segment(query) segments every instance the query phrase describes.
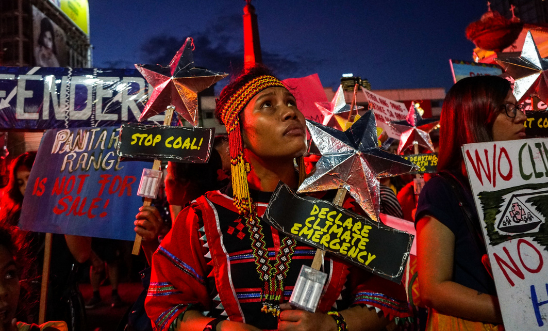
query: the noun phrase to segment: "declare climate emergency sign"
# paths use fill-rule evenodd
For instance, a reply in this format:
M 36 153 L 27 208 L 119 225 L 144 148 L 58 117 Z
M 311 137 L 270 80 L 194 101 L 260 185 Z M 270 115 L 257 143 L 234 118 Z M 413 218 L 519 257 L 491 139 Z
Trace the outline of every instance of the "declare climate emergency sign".
M 546 220 L 548 216 L 548 138 L 511 141 L 480 143 L 463 146 L 463 153 L 481 226 L 485 240 L 506 330 L 545 330 L 548 326 L 548 226 Z
M 127 240 L 133 240 L 135 236 L 133 222 L 135 215 L 142 204 L 142 198 L 136 195 L 143 168 L 151 168 L 151 163 L 135 161 L 121 163 L 116 151 L 119 138 L 119 127 L 98 128 L 58 129 L 45 131 L 26 189 L 20 224 L 21 228 L 28 231 L 56 233 Z

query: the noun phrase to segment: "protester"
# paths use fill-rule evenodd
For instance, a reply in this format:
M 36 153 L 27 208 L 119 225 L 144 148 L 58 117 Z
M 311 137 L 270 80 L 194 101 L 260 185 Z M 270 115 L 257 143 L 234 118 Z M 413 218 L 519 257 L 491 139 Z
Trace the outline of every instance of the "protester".
M 168 173 L 165 180 L 166 196 L 170 206 L 171 216 L 175 218 L 182 208 L 195 199 L 209 191 L 220 189 L 228 184 L 230 168 L 230 158 L 228 152 L 228 138 L 224 135 L 215 137 L 209 161 L 205 164 L 188 164 L 173 162 L 169 162 Z M 140 207 L 140 212 L 136 215 L 135 232 L 142 237 L 142 248 L 150 266 L 152 254 L 158 248 L 159 242 L 171 228 L 172 223 L 168 221 L 156 206 Z M 145 331 L 152 330 L 151 322 L 144 310 L 144 303 L 150 282 L 150 267 L 140 272 L 144 291 L 130 309 L 128 314 L 127 331 Z
M 123 242 L 119 240 L 100 238 L 92 238 L 92 250 L 90 258 L 91 265 L 90 268 L 90 281 L 93 293 L 92 297 L 85 305 L 85 309 L 92 309 L 98 307 L 102 302 L 100 294 L 100 287 L 103 274 L 108 274 L 108 278 L 111 286 L 112 287 L 110 301 L 110 307 L 115 308 L 120 307 L 124 304 L 122 299 L 118 293 L 119 277 L 120 272 L 119 267 L 121 260 L 121 254 Z M 108 268 L 108 273 L 106 272 L 105 265 L 106 264 Z
M 34 324 L 30 325 L 26 323 L 18 321 L 15 317 L 18 309 L 27 303 L 19 301 L 21 288 L 20 281 L 23 275 L 22 270 L 23 266 L 30 262 L 25 260 L 25 255 L 20 246 L 24 239 L 16 240 L 16 234 L 11 230 L 15 229 L 4 225 L 0 227 L 0 331 L 38 331 L 42 330 L 55 331 L 64 331 L 68 330 L 65 322 L 48 322 L 39 326 Z
M 269 329 L 290 330 L 300 327 L 312 330 L 345 330 L 381 329 L 396 317 L 409 317 L 404 288 L 354 267 L 342 261 L 328 256 L 324 263 L 324 271 L 330 275 L 316 313 L 292 309 L 287 302 L 302 265 L 309 265 L 316 250 L 279 233 L 259 219 L 280 179 L 295 190 L 304 176 L 303 154 L 306 150 L 306 130 L 303 116 L 296 107 L 295 99 L 282 84 L 263 67 L 255 67 L 239 77 L 222 90 L 216 111 L 217 116 L 225 124 L 229 137 L 232 185 L 223 192 L 208 192 L 180 213 L 172 229 L 163 240 L 153 257 L 151 282 L 145 306 L 156 330 L 248 330 Z M 271 267 L 277 261 L 287 261 L 284 268 Z M 258 251 L 269 251 L 269 259 L 260 258 Z M 276 281 L 269 282 L 263 277 L 271 272 Z M 296 173 L 294 165 L 295 157 L 298 161 L 300 173 Z M 250 231 L 255 231 L 258 236 L 250 236 Z
M 18 157 L 13 160 L 10 166 L 10 175 L 8 184 L 4 189 L 1 201 L 0 210 L 0 219 L 5 223 L 14 226 L 18 223 L 26 187 L 32 166 L 36 157 L 36 152 L 28 152 L 18 156 Z
M 167 175 L 165 183 L 167 199 L 170 206 L 172 221 L 175 221 L 178 214 L 189 202 L 204 194 L 205 192 L 218 189 L 228 184 L 230 172 L 230 157 L 228 151 L 228 140 L 226 135 L 217 135 L 214 140 L 209 161 L 205 164 L 168 162 Z
M 75 278 L 78 265 L 87 261 L 91 253 L 91 238 L 77 236 L 53 234 L 52 239 L 51 258 L 48 291 L 46 318 L 52 320 L 62 320 L 69 323 L 69 330 L 73 331 L 84 328 L 85 315 L 81 309 L 83 304 L 80 300 L 81 296 Z M 26 152 L 12 161 L 9 182 L 3 195 L 1 212 L 0 225 L 10 227 L 27 245 L 27 253 L 34 261 L 28 265 L 29 269 L 25 281 L 28 286 L 23 287 L 27 309 L 18 317 L 29 322 L 37 322 L 38 317 L 40 284 L 42 275 L 45 241 L 45 234 L 41 233 L 22 231 L 17 226 L 20 216 L 27 182 L 36 156 L 36 152 Z
M 524 138 L 524 122 L 526 117 L 513 95 L 509 82 L 503 78 L 491 76 L 480 76 L 462 79 L 451 88 L 446 97 L 442 109 L 438 169 L 441 175 L 431 179 L 422 190 L 416 214 L 416 222 L 418 241 L 418 275 L 421 300 L 430 308 L 426 330 L 501 330 L 502 319 L 493 280 L 488 269 L 481 262 L 487 260 L 479 222 L 465 168 L 461 150 L 462 145 L 469 143 L 509 140 Z

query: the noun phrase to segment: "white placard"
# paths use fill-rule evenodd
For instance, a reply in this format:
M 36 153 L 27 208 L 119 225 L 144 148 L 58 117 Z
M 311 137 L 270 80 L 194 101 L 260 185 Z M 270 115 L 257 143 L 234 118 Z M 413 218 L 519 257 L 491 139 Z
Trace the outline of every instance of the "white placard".
M 374 112 L 377 124 L 380 127 L 386 132 L 389 137 L 399 140 L 400 138 L 400 133 L 391 126 L 389 124 L 390 121 L 405 120 L 408 113 L 408 111 L 403 103 L 391 100 L 378 95 L 366 89 L 362 89 L 366 99 L 368 102 L 370 107 Z
M 548 214 L 548 138 L 471 144 L 463 146 L 463 154 L 489 256 L 506 330 L 548 330 L 548 225 L 546 221 Z

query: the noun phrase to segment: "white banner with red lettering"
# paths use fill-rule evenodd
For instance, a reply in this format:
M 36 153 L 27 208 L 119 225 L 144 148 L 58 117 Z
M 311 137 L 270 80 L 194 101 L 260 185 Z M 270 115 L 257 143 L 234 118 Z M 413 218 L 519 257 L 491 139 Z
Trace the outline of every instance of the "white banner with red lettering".
M 546 330 L 548 326 L 548 225 L 546 221 L 548 217 L 548 138 L 471 144 L 463 146 L 463 154 L 489 256 L 506 330 Z
M 401 134 L 391 126 L 389 124 L 390 121 L 405 120 L 408 113 L 404 103 L 394 101 L 383 97 L 363 88 L 362 90 L 369 105 L 370 109 L 374 110 L 377 126 L 382 128 L 384 132 L 386 132 L 389 137 L 399 140 Z

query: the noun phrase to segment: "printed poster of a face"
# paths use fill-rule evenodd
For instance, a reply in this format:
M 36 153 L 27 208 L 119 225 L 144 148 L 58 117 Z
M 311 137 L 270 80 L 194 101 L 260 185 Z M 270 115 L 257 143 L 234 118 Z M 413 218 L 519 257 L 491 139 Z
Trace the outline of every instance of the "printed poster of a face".
M 48 17 L 34 6 L 33 7 L 33 48 L 34 62 L 35 66 L 44 67 L 63 67 L 68 65 L 67 60 L 66 35 L 64 31 Z
M 471 144 L 463 146 L 463 154 L 489 256 L 506 330 L 540 330 L 548 327 L 548 138 Z

